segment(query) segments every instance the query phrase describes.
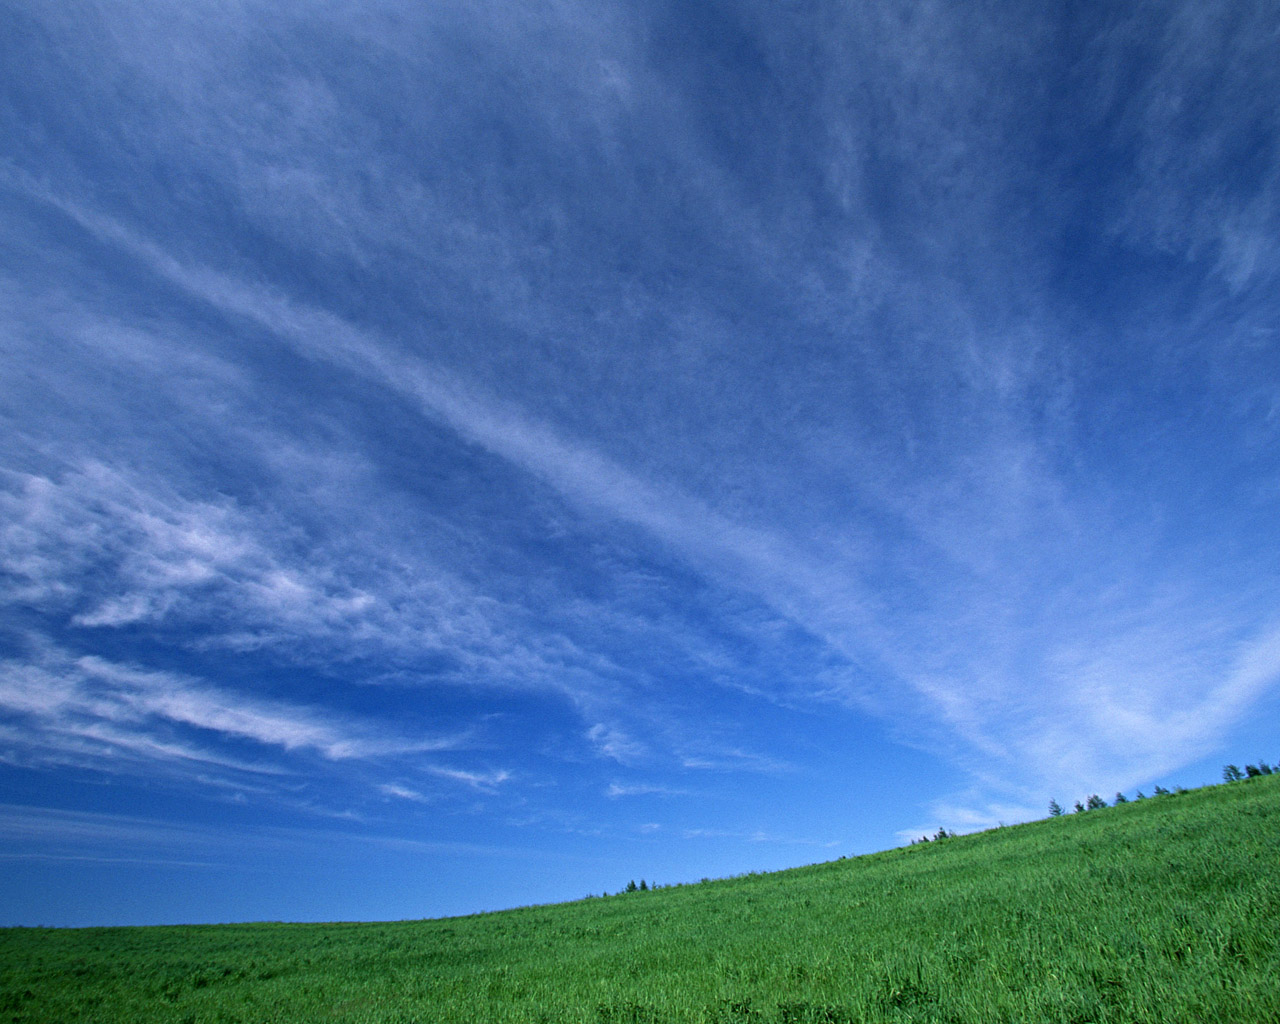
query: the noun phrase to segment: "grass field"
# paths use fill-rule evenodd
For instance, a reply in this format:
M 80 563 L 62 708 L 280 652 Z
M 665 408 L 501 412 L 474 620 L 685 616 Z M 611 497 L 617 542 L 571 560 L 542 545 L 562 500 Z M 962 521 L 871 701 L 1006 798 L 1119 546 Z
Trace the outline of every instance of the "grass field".
M 1272 776 L 784 872 L 455 919 L 387 924 L 277 924 L 78 930 L 12 929 L 0 931 L 0 1021 L 219 1022 L 691 1022 L 1032 1021 L 1280 1022 L 1280 776 Z

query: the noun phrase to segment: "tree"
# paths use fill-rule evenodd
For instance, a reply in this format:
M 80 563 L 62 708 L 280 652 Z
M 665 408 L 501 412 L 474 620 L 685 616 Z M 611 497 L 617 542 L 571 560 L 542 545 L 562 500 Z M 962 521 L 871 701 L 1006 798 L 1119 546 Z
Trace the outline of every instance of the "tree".
M 1159 785 L 1157 785 L 1154 790 L 1154 795 L 1157 796 L 1169 795 L 1170 791 L 1167 789 Z
M 1245 769 L 1247 775 L 1250 779 L 1259 777 L 1262 773 L 1256 765 L 1248 764 Z
M 1106 803 L 1101 797 L 1096 794 L 1091 794 L 1088 799 L 1087 804 L 1087 809 L 1092 810 L 1108 807 Z
M 1262 775 L 1269 775 L 1273 773 L 1272 767 L 1264 761 L 1260 761 L 1258 766 L 1259 770 Z
M 1123 793 L 1118 791 L 1115 796 L 1114 804 L 1117 805 L 1129 802 L 1126 798 Z
M 1143 800 L 1147 799 L 1146 795 L 1140 790 L 1136 793 L 1136 799 Z
M 625 888 L 625 892 L 629 893 L 638 891 L 638 888 L 634 880 L 630 880 Z
M 1228 764 L 1223 768 L 1222 775 L 1224 782 L 1232 782 L 1237 781 L 1243 778 L 1243 774 L 1238 766 L 1234 764 Z
M 648 887 L 645 880 L 641 879 L 639 886 L 639 891 L 647 891 Z
M 1083 813 L 1086 808 L 1081 802 L 1077 800 L 1074 804 L 1074 813 Z
M 1054 817 L 1061 816 L 1064 812 L 1062 807 L 1057 803 L 1056 799 L 1051 799 L 1049 806 L 1049 814 Z

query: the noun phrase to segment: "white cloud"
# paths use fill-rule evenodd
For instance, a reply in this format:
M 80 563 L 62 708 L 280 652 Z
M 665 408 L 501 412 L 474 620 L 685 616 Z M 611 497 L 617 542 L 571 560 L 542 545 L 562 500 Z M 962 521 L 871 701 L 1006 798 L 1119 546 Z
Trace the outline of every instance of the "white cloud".
M 370 722 L 351 721 L 290 703 L 247 697 L 182 674 L 141 669 L 92 656 L 76 657 L 48 648 L 37 653 L 38 663 L 29 660 L 0 662 L 0 711 L 12 720 L 3 733 L 20 760 L 40 764 L 70 763 L 103 770 L 145 774 L 153 764 L 204 766 L 271 777 L 289 769 L 292 762 L 278 760 L 278 753 L 313 753 L 331 761 L 389 759 L 458 748 L 461 737 L 412 738 L 391 734 Z M 221 751 L 226 740 L 246 740 L 263 748 L 264 762 L 253 762 Z
M 0 807 L 0 830 L 14 846 L 46 851 L 55 850 L 68 851 L 92 847 L 122 849 L 171 850 L 189 847 L 193 853 L 201 846 L 205 852 L 223 847 L 225 839 L 215 830 L 123 815 L 64 810 L 3 803 Z
M 753 772 L 765 774 L 782 774 L 794 771 L 794 766 L 783 760 L 767 755 L 739 748 L 728 748 L 709 746 L 698 752 L 686 754 L 681 758 L 681 763 L 684 768 L 697 770 L 743 772 Z
M 0 603 L 35 606 L 87 628 L 110 629 L 143 624 L 173 629 L 188 644 L 248 650 L 274 646 L 298 661 L 329 661 L 375 652 L 385 664 L 409 663 L 433 651 L 446 651 L 472 683 L 559 687 L 555 661 L 575 654 L 568 649 L 532 648 L 503 625 L 507 612 L 501 603 L 478 593 L 417 551 L 402 552 L 372 543 L 364 533 L 309 545 L 303 528 L 285 512 L 256 509 L 227 498 L 196 500 L 137 473 L 89 460 L 57 474 L 4 473 L 0 478 L 0 557 L 11 569 L 0 582 Z M 331 507 L 334 517 L 349 515 L 349 508 Z
M 803 266 L 825 323 L 841 338 L 869 333 L 849 309 L 858 304 L 928 309 L 900 338 L 905 356 L 861 338 L 869 378 L 893 396 L 875 408 L 888 455 L 838 459 L 842 445 L 870 449 L 846 421 L 785 437 L 788 460 L 807 448 L 814 464 L 849 485 L 847 495 L 909 537 L 896 563 L 852 528 L 806 533 L 751 510 L 760 494 L 748 487 L 743 512 L 726 511 L 721 496 L 640 470 L 548 419 L 407 351 L 407 343 L 195 262 L 8 168 L 8 184 L 60 210 L 101 241 L 117 246 L 193 299 L 272 332 L 304 360 L 322 362 L 416 406 L 422 417 L 531 474 L 594 515 L 637 528 L 715 582 L 744 590 L 831 646 L 856 667 L 820 696 L 855 701 L 905 723 L 924 711 L 954 749 L 956 736 L 984 758 L 1016 763 L 1029 757 L 1047 778 L 1084 777 L 1118 755 L 1135 771 L 1147 771 L 1209 740 L 1275 684 L 1269 643 L 1256 639 L 1237 665 L 1204 623 L 1214 596 L 1160 606 L 1132 587 L 1121 603 L 1161 621 L 1161 630 L 1112 625 L 1087 610 L 1099 593 L 1149 565 L 1094 546 L 1083 525 L 1111 510 L 1065 490 L 1053 472 L 1053 437 L 1041 444 L 1017 412 L 1028 385 L 1049 385 L 1042 356 L 1059 345 L 1053 333 L 995 329 L 952 293 L 970 284 L 964 275 L 926 296 L 933 280 L 901 275 L 851 229 L 849 271 L 828 288 L 819 261 Z M 308 636 L 375 637 L 387 647 L 438 632 L 442 648 L 477 645 L 471 663 L 481 671 L 505 652 L 448 599 L 422 598 L 430 614 L 396 617 L 386 607 L 395 582 L 376 585 L 284 550 L 276 524 L 249 521 L 233 503 L 128 498 L 106 514 L 58 515 L 60 481 L 32 477 L 24 484 L 27 519 L 5 534 L 5 558 L 20 571 L 13 598 L 73 604 L 83 580 L 62 561 L 109 566 L 126 591 L 96 594 L 73 614 L 74 623 L 101 629 L 170 620 L 210 587 L 224 588 L 223 608 L 242 609 L 221 638 L 243 649 Z M 831 78 L 818 83 L 834 138 L 830 172 L 846 213 L 861 218 L 868 134 L 852 112 L 869 87 L 853 45 L 862 36 L 889 95 L 873 95 L 891 130 L 875 142 L 903 167 L 920 167 L 922 221 L 936 217 L 942 228 L 914 239 L 924 256 L 990 238 L 1007 178 L 973 171 L 1009 154 L 1010 110 L 1025 101 L 1017 90 L 995 91 L 972 55 L 1035 57 L 1034 33 L 959 16 L 916 19 L 906 26 L 888 9 L 833 18 Z M 561 327 L 539 302 L 518 257 L 527 239 L 449 211 L 421 182 L 392 177 L 385 210 L 334 202 L 335 196 L 382 192 L 300 158 L 287 168 L 282 158 L 360 136 L 339 95 L 299 74 L 223 139 L 205 120 L 205 87 L 227 88 L 207 50 L 199 72 L 165 74 L 184 129 L 232 148 L 235 184 L 252 210 L 306 243 L 341 245 L 359 235 L 370 254 L 414 249 L 403 240 L 426 227 L 514 324 Z M 1212 132 L 1192 148 L 1175 129 L 1188 87 L 1221 70 L 1199 41 L 1228 38 L 1221 15 L 1188 6 L 1163 23 L 1166 62 L 1125 115 L 1127 133 L 1140 139 L 1136 191 L 1116 230 L 1144 244 L 1194 257 L 1209 249 L 1232 287 L 1242 289 L 1274 268 L 1274 209 L 1262 200 L 1192 186 L 1223 145 Z M 633 110 L 656 87 L 604 14 L 562 3 L 551 31 L 539 34 L 548 51 L 574 54 L 572 88 L 595 98 L 589 116 L 606 128 L 619 104 Z M 742 231 L 769 273 L 779 266 L 767 235 L 693 132 L 678 94 L 659 97 L 684 185 Z M 489 5 L 478 18 L 456 6 L 432 9 L 486 53 L 549 86 L 565 62 L 525 53 L 526 14 Z M 1257 73 L 1265 38 L 1246 18 L 1228 50 L 1241 56 L 1223 77 L 1228 84 Z M 603 755 L 624 761 L 646 752 L 621 729 L 595 725 L 588 736 Z M 725 328 L 705 310 L 690 307 L 664 320 L 684 342 Z M 914 385 L 946 391 L 938 405 L 913 409 L 898 391 Z M 689 768 L 752 763 L 732 750 L 724 756 L 687 755 Z M 117 48 L 140 69 L 148 62 L 121 41 L 148 36 L 134 24 L 118 30 Z M 223 723 L 286 739 L 282 725 L 251 717 Z M 1086 581 L 1044 588 L 1039 574 L 1071 576 L 1102 562 Z M 1117 60 L 1146 22 L 1136 17 L 1122 21 Z M 910 591 L 903 615 L 886 595 L 885 580 Z M 1116 549 L 1150 539 L 1140 530 L 1117 529 Z M 558 86 L 537 113 L 571 110 Z M 1268 91 L 1206 90 L 1214 103 Z M 788 493 L 795 479 L 775 462 L 764 465 Z M 184 18 L 178 38 L 194 38 L 203 15 Z M 406 227 L 387 213 L 427 211 Z M 1256 628 L 1260 615 L 1246 607 L 1241 630 Z M 1014 238 L 994 232 L 1001 245 L 1022 256 Z M 64 549 L 64 538 L 83 535 L 94 541 Z M 1185 671 L 1192 648 L 1210 651 Z
M 817 542 L 796 543 L 783 532 L 733 521 L 680 490 L 647 482 L 595 451 L 481 393 L 445 370 L 402 352 L 392 343 L 339 318 L 206 268 L 187 266 L 113 222 L 58 199 L 27 183 L 26 189 L 52 203 L 104 240 L 127 250 L 176 285 L 226 313 L 246 317 L 276 334 L 305 358 L 317 358 L 414 401 L 423 415 L 541 479 L 583 507 L 646 531 L 711 579 L 747 590 L 857 664 L 870 663 L 851 691 L 838 695 L 904 722 L 923 709 L 981 753 L 1006 759 L 1061 744 L 1059 759 L 1096 761 L 1103 751 L 1089 734 L 1070 735 L 1033 709 L 1018 707 L 1015 675 L 1001 665 L 1008 636 L 1053 650 L 1062 633 L 1045 631 L 1046 619 L 1018 622 L 1017 590 L 1006 601 L 985 582 L 1011 572 L 1015 584 L 1026 578 L 1015 562 L 1046 538 L 1052 546 L 1038 558 L 1080 557 L 1072 546 L 1079 538 L 1052 476 L 1031 448 L 1012 460 L 1004 457 L 1025 444 L 1017 427 L 992 442 L 974 466 L 956 466 L 949 487 L 945 477 L 886 502 L 930 545 L 912 559 L 940 551 L 949 557 L 929 601 L 957 600 L 957 610 L 939 613 L 931 603 L 899 623 L 865 579 L 862 548 L 833 557 Z M 300 616 L 312 624 L 367 615 L 364 591 L 334 587 L 219 534 L 229 512 L 218 506 L 143 517 L 139 531 L 150 559 L 134 574 L 176 590 L 198 587 L 247 563 L 255 567 L 244 589 L 254 607 L 270 607 L 274 617 Z M 625 763 L 645 755 L 645 748 L 620 730 L 597 723 L 588 735 L 602 754 Z M 686 767 L 749 767 L 753 759 L 735 754 L 727 757 L 687 756 Z M 117 606 L 105 602 L 94 610 L 104 620 L 164 607 L 141 601 Z M 1122 716 L 1106 718 L 1120 746 L 1151 723 L 1134 719 L 1132 728 L 1121 728 Z M 49 507 L 52 484 L 48 480 L 28 487 L 33 507 Z M 1062 679 L 1064 700 L 1086 701 L 1091 694 L 1075 679 Z M 1222 728 L 1221 720 L 1199 720 L 1203 738 Z M 1163 735 L 1176 735 L 1179 725 L 1166 715 Z M 889 679 L 905 684 L 910 690 L 893 692 Z M 979 626 L 976 635 L 963 628 L 970 619 Z
M 239 590 L 239 604 L 262 610 L 264 618 L 324 623 L 349 614 L 358 594 L 332 593 L 332 581 L 302 581 L 297 570 L 280 566 L 262 540 L 279 541 L 280 526 L 248 514 L 226 499 L 217 502 L 186 499 L 158 483 L 145 484 L 134 475 L 92 460 L 67 471 L 60 479 L 28 474 L 5 473 L 9 486 L 0 496 L 10 524 L 0 537 L 4 557 L 15 567 L 16 582 L 1 596 L 54 607 L 90 603 L 71 617 L 77 626 L 112 627 L 142 622 L 160 622 L 222 587 Z M 99 597 L 89 588 L 111 589 Z
M 88 679 L 110 684 L 110 699 L 118 703 L 120 718 L 157 718 L 226 736 L 247 739 L 268 746 L 279 746 L 286 750 L 312 749 L 333 760 L 370 755 L 373 749 L 369 743 L 346 734 L 339 727 L 297 707 L 251 700 L 209 687 L 173 673 L 146 671 L 119 666 L 95 657 L 81 657 L 75 664 Z
M 678 796 L 687 795 L 687 791 L 654 784 L 621 784 L 617 782 L 611 782 L 604 794 L 613 800 L 620 797 L 653 795 L 660 796 Z
M 435 765 L 423 765 L 420 770 L 432 775 L 463 784 L 480 792 L 492 792 L 513 777 L 510 771 L 503 769 L 478 772 Z
M 645 746 L 632 738 L 620 729 L 601 723 L 596 723 L 587 730 L 586 737 L 601 755 L 624 764 L 629 764 L 644 758 L 647 753 Z
M 316 843 L 370 847 L 479 856 L 494 855 L 527 858 L 531 851 L 465 843 L 433 842 L 376 832 L 366 828 L 353 831 L 321 830 L 309 828 L 181 824 L 142 817 L 0 803 L 0 831 L 11 841 L 3 857 L 15 859 L 82 859 L 106 862 L 196 864 L 237 862 L 249 850 L 257 852 L 294 850 L 301 854 L 314 850 Z
M 707 828 L 688 828 L 681 831 L 681 837 L 688 840 L 703 839 L 731 839 L 754 843 L 831 848 L 839 846 L 840 840 L 820 839 L 802 837 L 780 836 L 761 829 L 751 830 L 742 830 Z
M 1233 292 L 1273 280 L 1280 271 L 1280 247 L 1276 245 L 1280 215 L 1275 199 L 1280 177 L 1280 154 L 1253 135 L 1268 119 L 1279 80 L 1272 52 L 1273 21 L 1265 7 L 1230 10 L 1185 3 L 1119 19 L 1109 35 L 1098 42 L 1102 60 L 1098 105 L 1103 116 L 1119 119 L 1119 130 L 1136 145 L 1132 180 L 1113 228 L 1127 240 L 1192 260 L 1207 259 Z M 1134 44 L 1146 45 L 1154 36 L 1159 49 L 1131 92 L 1116 92 L 1114 82 L 1128 78 Z M 1252 173 L 1241 174 L 1241 160 L 1248 159 Z
M 417 791 L 396 783 L 379 784 L 378 791 L 387 796 L 410 801 L 423 803 L 430 802 L 429 798 Z

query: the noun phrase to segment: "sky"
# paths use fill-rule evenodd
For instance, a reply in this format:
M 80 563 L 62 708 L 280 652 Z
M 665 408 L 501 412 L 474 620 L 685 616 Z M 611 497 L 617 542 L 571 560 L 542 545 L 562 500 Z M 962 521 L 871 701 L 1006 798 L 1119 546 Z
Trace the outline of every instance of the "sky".
M 966 832 L 1044 817 L 1049 801 L 1217 781 L 1222 763 L 1280 759 L 1280 13 L 1275 4 L 573 0 L 294 1 L 2 0 L 0 26 L 0 924 L 64 926 L 250 920 L 408 919 L 479 911 L 812 863 L 891 847 L 938 828 Z

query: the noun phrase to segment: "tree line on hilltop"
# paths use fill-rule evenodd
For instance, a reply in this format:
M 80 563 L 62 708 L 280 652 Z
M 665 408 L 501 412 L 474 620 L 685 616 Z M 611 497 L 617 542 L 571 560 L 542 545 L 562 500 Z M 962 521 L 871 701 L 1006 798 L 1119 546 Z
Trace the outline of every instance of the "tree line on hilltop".
M 1222 770 L 1222 777 L 1225 784 L 1280 773 L 1280 763 L 1273 766 L 1263 760 L 1257 764 L 1248 764 L 1242 771 L 1236 764 L 1226 764 Z M 1074 804 L 1074 812 L 1078 813 L 1108 807 L 1107 802 L 1096 794 L 1091 794 L 1084 803 L 1077 800 Z M 1066 813 L 1064 809 L 1055 799 L 1051 799 L 1049 806 L 1050 816 L 1057 817 Z M 1152 793 L 1155 797 L 1171 795 L 1169 790 L 1157 785 Z M 1122 792 L 1117 792 L 1114 801 L 1115 806 L 1129 801 Z M 1146 795 L 1140 789 L 1136 795 L 1137 800 L 1146 799 Z M 1179 794 L 1187 791 L 1179 785 L 1173 792 Z
M 1264 760 L 1254 764 L 1248 764 L 1242 769 L 1234 764 L 1225 765 L 1222 770 L 1223 782 L 1230 783 L 1280 773 L 1280 764 L 1271 765 Z M 1079 813 L 1110 807 L 1107 801 L 1097 794 L 1091 794 L 1084 800 L 1074 801 L 1073 812 Z M 939 841 L 956 837 L 958 833 L 941 828 L 932 837 L 925 835 L 911 841 L 912 845 Z M 1152 796 L 1159 797 L 1182 794 L 1187 791 L 1180 785 L 1172 791 L 1156 784 Z M 1067 813 L 1066 809 L 1052 798 L 1048 807 L 1050 816 L 1057 817 Z M 1117 791 L 1112 804 L 1117 806 L 1131 801 L 1123 792 Z M 1140 789 L 1133 799 L 1141 801 L 1149 798 Z
M 1226 764 L 1222 770 L 1223 783 L 1245 781 L 1280 773 L 1280 763 L 1272 765 L 1263 760 L 1255 764 L 1248 764 L 1242 769 L 1234 764 Z M 1091 794 L 1083 801 L 1074 801 L 1073 813 L 1082 813 L 1109 807 L 1108 802 L 1097 794 Z M 911 845 L 936 842 L 958 837 L 959 833 L 940 827 L 932 837 L 926 835 L 911 840 Z M 620 893 L 628 893 L 655 890 L 669 886 L 650 885 L 642 878 L 638 884 L 632 879 Z M 1178 786 L 1172 791 L 1157 784 L 1153 790 L 1153 797 L 1161 797 L 1186 793 L 1185 787 Z M 1048 808 L 1051 817 L 1063 816 L 1068 811 L 1055 799 L 1051 799 Z M 1111 805 L 1117 806 L 1130 802 L 1123 792 L 1117 791 Z M 1133 799 L 1139 801 L 1149 799 L 1143 791 L 1138 790 Z M 703 878 L 704 883 L 711 880 Z M 606 891 L 603 896 L 609 895 Z

